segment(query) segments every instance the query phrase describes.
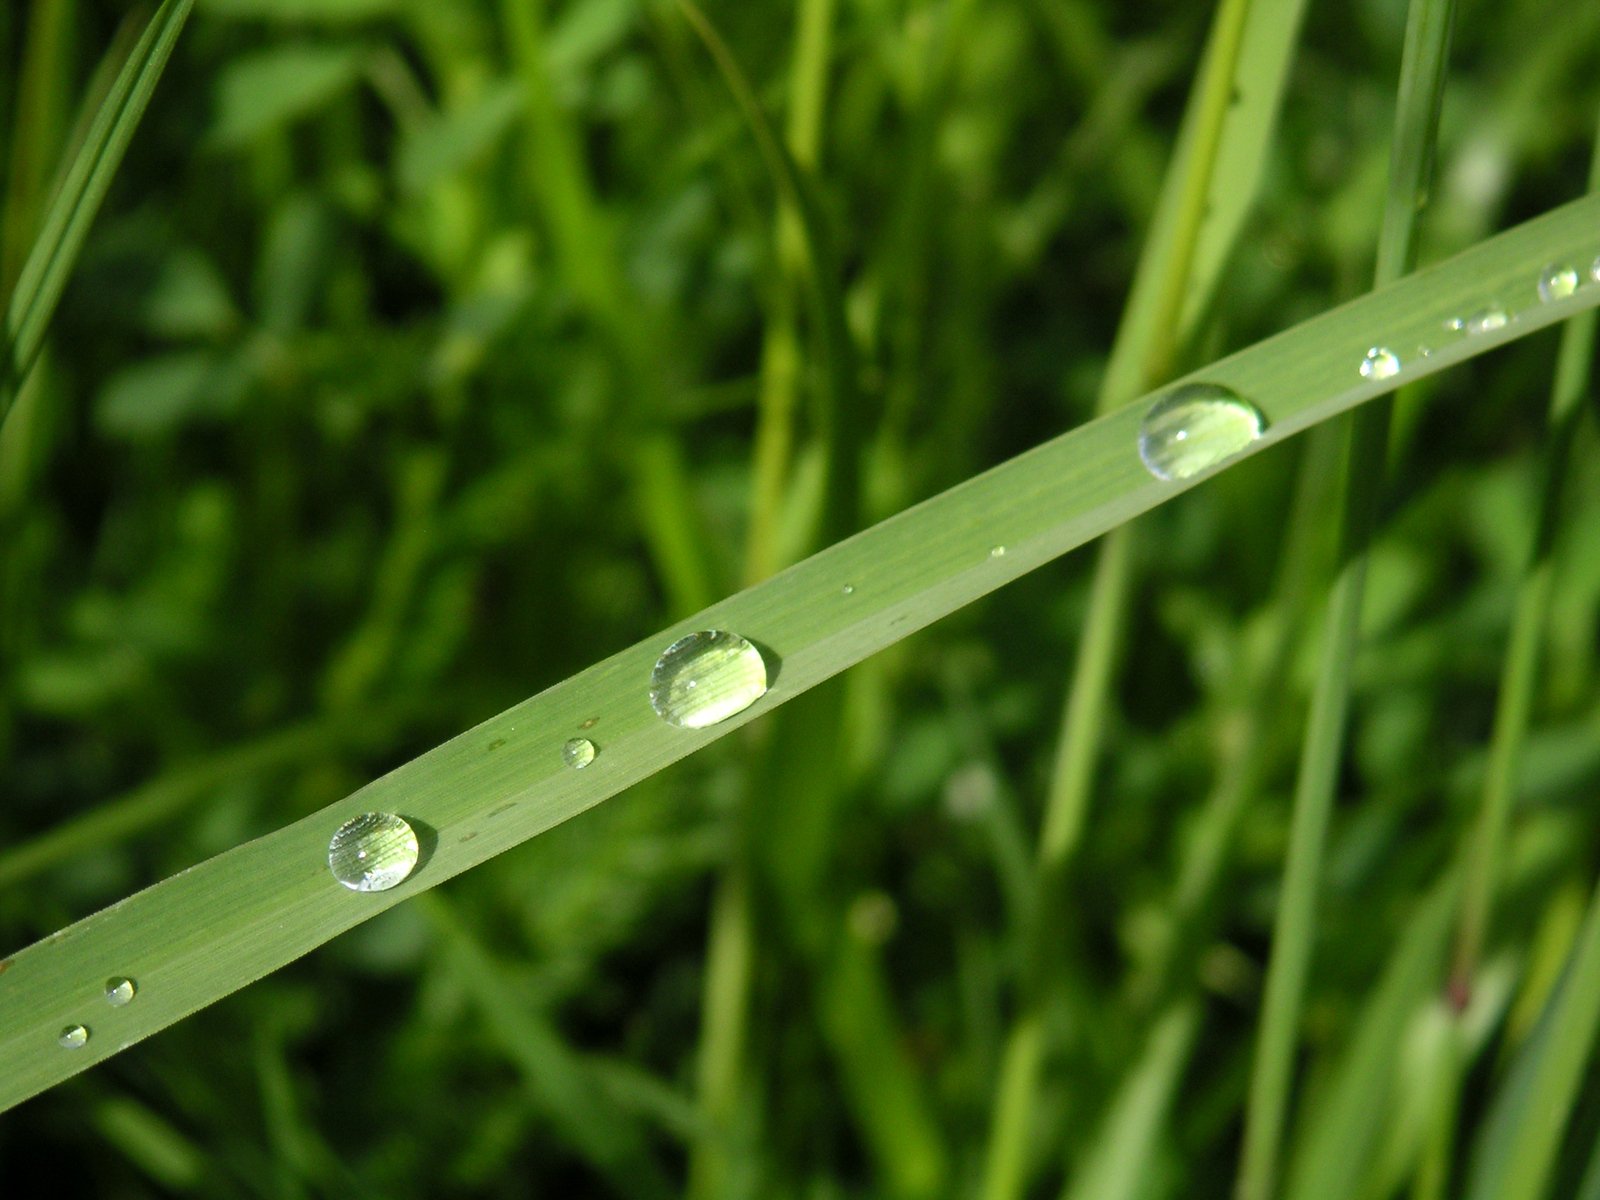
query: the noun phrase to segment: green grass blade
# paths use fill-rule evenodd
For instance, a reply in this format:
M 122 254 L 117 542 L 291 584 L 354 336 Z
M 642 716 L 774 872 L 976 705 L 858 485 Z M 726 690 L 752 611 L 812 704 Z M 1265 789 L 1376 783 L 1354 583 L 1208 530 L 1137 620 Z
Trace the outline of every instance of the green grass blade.
M 1566 1126 L 1573 1113 L 1600 1022 L 1600 890 L 1596 891 L 1563 980 L 1548 1004 L 1536 1030 L 1518 1056 L 1485 1121 L 1465 1193 L 1467 1200 L 1536 1200 L 1544 1196 Z
M 0 422 L 4 421 L 16 392 L 39 353 L 47 327 L 84 240 L 193 5 L 193 0 L 163 0 L 108 92 L 46 213 L 34 246 L 22 268 L 6 309 L 3 355 L 0 359 Z
M 1388 398 L 1353 416 L 1347 453 L 1340 570 L 1330 597 L 1319 668 L 1301 758 L 1283 887 L 1274 923 L 1273 941 L 1247 1109 L 1238 1192 L 1239 1200 L 1267 1200 L 1276 1191 L 1279 1147 L 1286 1119 L 1302 998 L 1311 958 L 1323 847 L 1341 762 L 1349 698 L 1350 668 L 1359 636 L 1368 549 L 1375 527 L 1387 446 L 1390 406 Z M 1409 10 L 1387 192 L 1377 248 L 1376 282 L 1380 286 L 1404 274 L 1414 259 L 1416 215 L 1429 184 L 1454 4 L 1452 0 L 1414 0 Z M 1391 346 L 1390 339 L 1379 338 L 1373 346 Z
M 1486 935 L 1497 884 L 1499 864 L 1532 707 L 1553 578 L 1553 550 L 1559 507 L 1584 398 L 1588 395 L 1596 331 L 1595 315 L 1589 312 L 1567 323 L 1562 332 L 1549 410 L 1550 429 L 1542 469 L 1540 499 L 1529 562 L 1521 580 L 1509 644 L 1504 659 L 1479 818 L 1469 843 L 1466 880 L 1452 972 L 1452 992 L 1463 1001 L 1469 990 Z M 1589 178 L 1589 191 L 1600 191 L 1600 144 L 1598 140 Z
M 9 958 L 0 977 L 0 1107 L 15 1104 L 234 991 L 395 904 L 459 874 L 621 791 L 934 621 L 1201 482 L 1206 473 L 1178 482 L 1157 481 L 1141 465 L 1135 446 L 1145 406 L 1141 403 L 1098 418 L 797 564 L 785 571 L 599 663 L 425 754 L 334 805 L 138 893 Z M 1219 361 L 1190 377 L 1229 387 L 1260 404 L 1269 426 L 1240 460 L 1418 377 L 1444 369 L 1600 304 L 1600 286 L 1548 304 L 1534 298 L 1536 274 L 1548 261 L 1592 261 L 1600 219 L 1600 197 L 1588 197 L 1518 226 L 1463 253 Z M 699 628 L 732 628 L 770 649 L 774 684 L 762 701 L 720 725 L 694 732 L 666 725 L 649 708 L 648 678 L 655 659 L 674 637 Z M 363 811 L 396 811 L 424 829 L 431 851 L 410 879 L 386 893 L 351 894 L 330 878 L 325 862 L 328 837 L 341 822 Z M 1374 341 L 1426 342 L 1467 298 L 1500 295 L 1518 317 L 1504 327 L 1445 345 L 1388 380 L 1365 380 L 1355 368 Z M 560 746 L 587 722 L 601 755 L 582 773 L 563 766 Z M 140 980 L 139 1000 L 114 1011 L 99 996 L 113 972 Z M 55 1043 L 61 1027 L 77 1020 L 93 1027 L 88 1046 L 69 1053 Z

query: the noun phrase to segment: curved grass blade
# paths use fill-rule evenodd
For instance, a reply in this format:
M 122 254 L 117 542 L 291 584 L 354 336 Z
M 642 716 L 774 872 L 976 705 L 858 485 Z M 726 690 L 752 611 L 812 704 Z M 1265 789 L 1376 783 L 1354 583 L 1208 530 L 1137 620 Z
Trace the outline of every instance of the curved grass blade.
M 1102 416 L 842 542 L 523 702 L 316 813 L 144 890 L 8 958 L 0 972 L 0 1109 L 11 1105 L 87 1068 L 279 967 L 415 893 L 426 890 L 591 807 L 917 630 L 1206 479 L 1209 471 L 1176 482 L 1161 482 L 1143 468 L 1135 447 L 1145 403 Z M 1600 304 L 1600 285 L 1547 304 L 1533 298 L 1537 273 L 1552 258 L 1591 261 L 1600 247 L 1600 197 L 1588 197 L 1516 227 L 1450 259 L 1219 361 L 1188 378 L 1226 386 L 1260 405 L 1268 426 L 1238 461 L 1412 380 L 1457 364 Z M 676 637 L 704 627 L 733 629 L 767 649 L 772 687 L 762 699 L 725 723 L 696 731 L 668 726 L 650 708 L 647 683 L 656 657 Z M 329 836 L 342 822 L 367 810 L 399 813 L 421 832 L 425 855 L 412 876 L 388 892 L 352 893 L 333 880 L 325 864 Z M 1439 348 L 1387 380 L 1363 378 L 1356 366 L 1373 341 L 1426 342 L 1466 300 L 1488 289 L 1514 305 L 1516 321 Z M 580 773 L 563 765 L 560 747 L 581 728 L 600 748 L 600 758 Z M 112 973 L 138 980 L 138 999 L 123 1008 L 108 1008 L 100 993 Z M 56 1042 L 64 1025 L 89 1026 L 86 1045 L 65 1051 Z
M 110 88 L 46 212 L 43 224 L 7 305 L 0 370 L 0 423 L 5 419 L 17 391 L 39 353 L 46 328 L 89 229 L 193 5 L 193 0 L 163 0 Z

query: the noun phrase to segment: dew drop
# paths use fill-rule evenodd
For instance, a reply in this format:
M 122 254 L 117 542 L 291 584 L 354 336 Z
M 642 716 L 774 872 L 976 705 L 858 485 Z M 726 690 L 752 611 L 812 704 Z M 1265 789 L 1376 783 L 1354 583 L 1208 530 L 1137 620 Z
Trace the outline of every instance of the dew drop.
M 586 738 L 579 737 L 568 740 L 562 748 L 562 759 L 568 767 L 580 770 L 586 767 L 596 759 L 597 749 L 593 742 Z
M 1538 294 L 1542 302 L 1551 302 L 1569 297 L 1575 293 L 1579 284 L 1579 274 L 1576 268 L 1565 264 L 1551 264 L 1541 272 L 1537 285 Z
M 1007 552 L 1007 548 L 1003 545 L 998 544 L 990 548 L 989 556 L 996 559 L 1004 557 Z
M 63 1027 L 58 1037 L 58 1044 L 67 1049 L 78 1049 L 86 1045 L 90 1036 L 90 1031 L 80 1023 Z
M 1368 350 L 1361 361 L 1359 371 L 1363 378 L 1378 380 L 1390 378 L 1399 373 L 1401 366 L 1398 356 L 1385 347 L 1373 347 Z
M 105 986 L 105 998 L 108 1004 L 113 1007 L 122 1007 L 130 1003 L 136 995 L 137 987 L 133 980 L 125 977 L 118 977 L 108 980 Z
M 1214 466 L 1244 450 L 1263 433 L 1266 423 L 1261 411 L 1229 389 L 1216 384 L 1196 383 L 1182 385 L 1155 402 L 1144 417 L 1138 435 L 1138 452 L 1146 468 L 1160 480 L 1183 480 Z
M 1468 334 L 1476 335 L 1500 330 L 1508 325 L 1510 319 L 1505 310 L 1497 306 L 1491 306 L 1477 312 L 1465 319 L 1464 328 Z
M 651 674 L 650 701 L 656 713 L 670 724 L 684 728 L 702 728 L 719 723 L 745 710 L 768 691 L 767 667 L 759 651 L 747 639 L 728 631 L 710 630 L 692 633 L 672 643 L 658 659 Z
M 329 841 L 328 864 L 336 880 L 351 890 L 366 892 L 387 890 L 397 885 L 409 876 L 419 860 L 420 848 L 416 833 L 407 821 L 392 814 L 371 812 L 360 815 L 342 824 Z
M 1595 283 L 1600 283 L 1600 256 L 1596 256 L 1590 267 L 1590 277 Z
M 842 588 L 842 594 L 846 595 L 846 596 L 854 594 L 856 588 L 851 584 L 845 584 Z

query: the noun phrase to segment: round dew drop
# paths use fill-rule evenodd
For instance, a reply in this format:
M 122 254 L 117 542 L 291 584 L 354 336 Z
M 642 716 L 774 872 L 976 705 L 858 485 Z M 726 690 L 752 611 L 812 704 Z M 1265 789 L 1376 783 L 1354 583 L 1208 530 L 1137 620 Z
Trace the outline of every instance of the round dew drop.
M 1373 347 L 1366 352 L 1359 367 L 1359 371 L 1363 378 L 1379 380 L 1390 378 L 1399 373 L 1401 366 L 1399 358 L 1391 351 L 1383 347 Z
M 580 770 L 591 764 L 596 758 L 598 751 L 593 742 L 586 738 L 572 738 L 564 744 L 562 751 L 563 760 L 568 767 Z
M 1146 468 L 1158 479 L 1169 481 L 1187 479 L 1238 454 L 1261 436 L 1267 424 L 1260 410 L 1230 389 L 1217 384 L 1193 383 L 1177 387 L 1152 404 L 1141 423 L 1138 435 L 1138 453 Z
M 989 552 L 989 556 L 996 559 L 1004 557 L 1007 552 L 1007 548 L 1003 545 L 994 545 Z
M 1554 264 L 1547 267 L 1542 271 L 1537 284 L 1537 290 L 1540 300 L 1547 303 L 1569 297 L 1575 293 L 1580 281 L 1577 269 L 1567 264 Z
M 1475 313 L 1466 319 L 1465 328 L 1468 334 L 1481 334 L 1499 330 L 1509 325 L 1509 316 L 1505 311 L 1497 306 L 1492 306 Z
M 137 987 L 133 980 L 125 977 L 119 977 L 108 980 L 105 986 L 105 998 L 110 1007 L 122 1007 L 130 1003 L 136 995 Z
M 63 1028 L 58 1037 L 58 1044 L 67 1049 L 78 1049 L 86 1045 L 90 1036 L 90 1031 L 84 1026 L 80 1024 L 74 1024 Z
M 714 725 L 747 709 L 765 694 L 768 688 L 767 667 L 760 653 L 747 639 L 728 631 L 708 630 L 690 634 L 672 643 L 657 660 L 651 674 L 649 698 L 656 714 L 676 727 L 696 729 Z
M 420 856 L 420 846 L 415 832 L 408 822 L 393 814 L 370 812 L 343 823 L 329 842 L 328 861 L 330 871 L 341 884 L 354 891 L 369 892 L 388 890 L 405 880 L 416 866 Z

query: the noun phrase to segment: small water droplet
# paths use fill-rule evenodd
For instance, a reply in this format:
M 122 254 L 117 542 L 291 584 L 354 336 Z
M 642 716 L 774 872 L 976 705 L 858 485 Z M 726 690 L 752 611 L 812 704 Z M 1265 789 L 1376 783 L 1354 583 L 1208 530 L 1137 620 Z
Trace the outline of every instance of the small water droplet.
M 108 980 L 105 986 L 105 998 L 108 1004 L 113 1007 L 123 1007 L 134 999 L 137 989 L 136 985 L 133 980 L 125 977 L 118 977 Z
M 851 584 L 845 584 L 842 588 L 842 594 L 847 595 L 845 596 L 852 595 L 855 591 L 855 587 Z
M 1590 267 L 1590 278 L 1596 283 L 1600 283 L 1600 256 L 1596 256 Z
M 1466 327 L 1466 323 L 1464 319 L 1460 317 L 1454 317 L 1444 321 L 1444 328 L 1448 331 L 1458 333 L 1463 332 Z
M 1505 310 L 1496 305 L 1491 305 L 1467 317 L 1463 326 L 1469 335 L 1476 335 L 1500 330 L 1509 324 L 1510 319 Z
M 994 545 L 989 552 L 989 556 L 996 559 L 1004 557 L 1007 552 L 1007 548 L 1003 545 Z
M 80 1024 L 75 1024 L 64 1027 L 58 1037 L 58 1044 L 64 1048 L 71 1049 L 81 1048 L 87 1044 L 91 1032 L 84 1026 Z
M 338 881 L 351 890 L 366 892 L 387 890 L 397 885 L 409 876 L 419 860 L 420 848 L 416 833 L 408 822 L 392 814 L 371 812 L 360 815 L 342 824 L 331 838 L 328 851 L 328 866 Z
M 1385 347 L 1372 347 L 1365 354 L 1358 370 L 1364 378 L 1380 380 L 1390 378 L 1399 373 L 1401 366 L 1398 356 Z
M 1569 297 L 1575 293 L 1579 284 L 1579 274 L 1576 268 L 1566 264 L 1553 264 L 1548 266 L 1541 272 L 1537 285 L 1538 294 L 1542 302 L 1551 302 Z
M 1195 383 L 1179 386 L 1152 404 L 1141 424 L 1138 439 L 1138 452 L 1146 468 L 1160 480 L 1184 480 L 1239 453 L 1260 437 L 1267 423 L 1259 410 L 1230 389 L 1215 384 Z
M 593 742 L 586 738 L 579 737 L 568 740 L 562 748 L 562 757 L 567 766 L 581 770 L 593 762 L 597 754 L 597 750 Z
M 692 633 L 672 643 L 658 659 L 651 674 L 650 701 L 656 713 L 670 724 L 684 728 L 702 728 L 719 723 L 747 709 L 768 691 L 767 667 L 759 651 L 747 639 L 728 631 L 711 630 Z

